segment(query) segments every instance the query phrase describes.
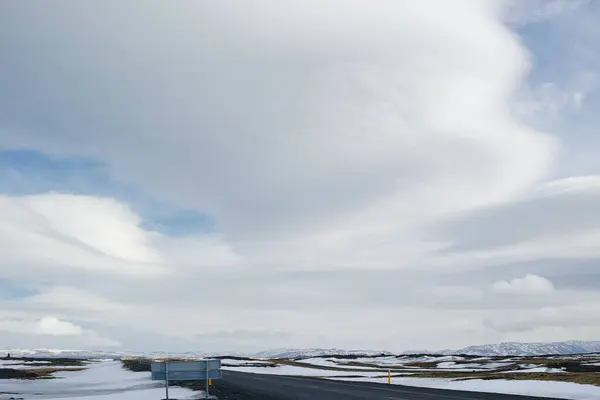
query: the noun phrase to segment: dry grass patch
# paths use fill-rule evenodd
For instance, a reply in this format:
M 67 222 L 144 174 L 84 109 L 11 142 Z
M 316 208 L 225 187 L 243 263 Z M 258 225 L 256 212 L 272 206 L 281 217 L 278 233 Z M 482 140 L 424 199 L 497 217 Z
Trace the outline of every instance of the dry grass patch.
M 364 369 L 354 368 L 350 368 L 342 366 L 330 366 L 316 365 L 304 362 L 285 359 L 271 359 L 270 362 L 277 364 L 293 366 L 317 370 L 328 370 L 332 371 L 353 372 L 363 372 L 367 371 L 382 372 L 386 372 L 389 370 L 387 368 L 383 368 L 380 366 L 374 366 L 374 368 L 368 370 Z
M 454 360 L 452 361 L 456 364 L 479 364 L 483 365 L 493 363 L 502 362 L 506 359 L 493 359 L 489 358 L 491 359 L 471 360 Z M 508 362 L 513 362 L 511 361 L 505 361 Z
M 529 380 L 552 381 L 570 382 L 582 384 L 588 384 L 600 386 L 600 373 L 590 372 L 592 373 L 553 373 L 533 372 L 531 373 L 496 374 L 498 375 L 482 378 L 483 379 L 496 379 L 519 380 Z
M 390 370 L 407 369 L 403 366 L 405 365 L 385 365 L 385 366 L 373 363 L 359 362 L 353 361 L 355 362 L 350 362 L 342 364 L 342 366 L 348 366 L 363 367 L 382 370 L 387 370 L 392 369 Z
M 57 372 L 66 371 L 80 371 L 86 369 L 85 367 L 68 367 L 64 368 L 48 367 L 42 368 L 18 369 L 4 368 L 0 368 L 0 379 L 22 379 L 26 380 L 45 379 L 54 379 L 53 374 Z
M 404 366 L 409 367 L 428 368 L 436 368 L 439 362 L 442 362 L 440 361 L 424 361 L 420 362 L 412 362 L 404 364 Z
M 0 360 L 25 363 L 32 365 L 59 366 L 84 366 L 88 360 L 84 359 L 76 358 L 66 358 L 62 357 L 58 358 L 46 357 L 2 357 Z
M 86 369 L 86 367 L 76 367 L 74 366 L 72 367 L 55 368 L 51 367 L 37 368 L 33 368 L 25 370 L 26 371 L 32 372 L 37 374 L 41 376 L 49 376 L 57 372 L 70 371 L 81 371 Z

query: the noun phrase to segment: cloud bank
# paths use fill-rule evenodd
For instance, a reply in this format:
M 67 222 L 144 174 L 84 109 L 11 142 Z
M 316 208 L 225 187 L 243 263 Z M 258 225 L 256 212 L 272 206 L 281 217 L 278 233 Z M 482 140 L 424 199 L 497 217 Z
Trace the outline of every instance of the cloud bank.
M 26 296 L 0 297 L 0 332 L 18 318 L 49 323 L 46 337 L 69 326 L 91 332 L 80 346 L 94 346 L 100 336 L 125 347 L 151 349 L 167 347 L 217 349 L 320 346 L 400 349 L 457 347 L 484 341 L 590 338 L 599 333 L 593 327 L 577 325 L 560 331 L 500 321 L 507 312 L 517 321 L 548 307 L 579 307 L 598 298 L 583 288 L 561 288 L 560 277 L 574 260 L 598 259 L 597 168 L 585 176 L 565 175 L 565 153 L 578 155 L 561 134 L 563 119 L 545 125 L 546 113 L 582 112 L 594 96 L 553 91 L 532 79 L 544 66 L 524 44 L 521 31 L 506 22 L 512 7 L 505 1 L 404 2 L 351 0 L 287 1 L 263 0 L 249 4 L 233 1 L 215 4 L 181 1 L 174 7 L 150 0 L 133 8 L 116 1 L 81 3 L 66 1 L 49 8 L 16 3 L 1 5 L 0 29 L 4 90 L 0 97 L 0 146 L 5 149 L 27 149 L 60 158 L 82 157 L 104 163 L 113 182 L 133 187 L 160 202 L 208 216 L 215 223 L 210 229 L 182 235 L 167 234 L 149 225 L 128 196 L 93 192 L 47 192 L 0 195 L 0 277 L 34 292 Z M 589 6 L 545 8 L 535 24 L 552 24 Z M 526 262 L 532 270 L 551 260 L 562 263 L 553 276 L 517 267 Z M 503 294 L 536 294 L 518 304 Z M 30 346 L 30 340 L 6 336 L 14 346 Z M 519 10 L 521 23 L 540 11 Z

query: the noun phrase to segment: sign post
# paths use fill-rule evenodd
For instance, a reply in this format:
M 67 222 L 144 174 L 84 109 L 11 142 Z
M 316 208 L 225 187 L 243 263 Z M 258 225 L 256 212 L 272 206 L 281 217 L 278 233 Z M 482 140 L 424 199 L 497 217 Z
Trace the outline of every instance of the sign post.
M 165 361 L 165 389 L 166 395 L 165 399 L 168 400 L 169 400 L 169 394 L 168 390 L 169 384 L 169 378 L 168 374 L 169 372 L 168 365 L 168 361 L 169 360 Z
M 206 399 L 209 399 L 209 377 L 207 372 L 205 379 L 205 387 Z
M 220 359 L 206 359 L 202 360 L 172 361 L 153 361 L 151 365 L 151 376 L 152 380 L 160 380 L 165 381 L 166 400 L 170 399 L 168 391 L 169 380 L 197 380 L 206 382 L 206 398 L 209 399 L 209 382 L 213 379 L 221 379 L 222 375 Z

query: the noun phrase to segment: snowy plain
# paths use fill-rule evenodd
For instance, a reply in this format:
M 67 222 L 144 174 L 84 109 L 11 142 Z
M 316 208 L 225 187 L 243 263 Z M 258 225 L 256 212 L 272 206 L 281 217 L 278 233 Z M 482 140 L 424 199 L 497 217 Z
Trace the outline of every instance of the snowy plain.
M 462 381 L 449 379 L 415 378 L 410 377 L 411 373 L 402 373 L 398 371 L 393 371 L 392 384 L 421 387 L 482 392 L 497 393 L 580 400 L 600 400 L 600 387 L 567 382 L 523 380 L 470 380 Z M 343 371 L 327 370 L 287 365 L 279 365 L 275 367 L 246 367 L 240 366 L 222 368 L 227 370 L 263 374 L 286 375 L 316 377 L 353 382 L 371 382 L 383 384 L 387 384 L 387 378 L 383 372 L 365 370 L 357 371 Z M 334 365 L 337 360 L 317 358 L 300 360 L 304 363 L 311 363 L 318 366 Z M 540 368 L 536 365 L 522 365 L 531 369 L 518 371 L 522 373 L 533 372 L 564 372 L 559 369 Z M 376 359 L 358 358 L 353 361 L 378 363 L 384 360 Z M 494 367 L 500 367 L 506 365 L 505 361 L 494 365 Z M 384 367 L 385 361 L 379 365 Z M 336 364 L 341 367 L 344 364 Z M 445 364 L 449 366 L 453 364 Z
M 297 376 L 324 377 L 340 377 L 349 376 L 372 377 L 383 376 L 385 373 L 367 370 L 358 372 L 354 371 L 325 370 L 286 365 L 279 365 L 276 367 L 222 367 L 223 370 L 262 374 L 278 375 Z
M 538 381 L 481 380 L 454 381 L 449 379 L 407 378 L 392 378 L 392 384 L 420 387 L 492 393 L 497 393 L 566 399 L 579 400 L 600 400 L 600 387 L 592 385 L 585 385 L 567 382 Z M 342 378 L 333 378 L 339 380 L 357 382 L 374 382 L 383 384 L 387 384 L 387 378 L 354 378 L 350 379 Z
M 226 364 L 232 366 L 245 366 L 268 365 L 272 365 L 273 363 L 269 361 L 263 360 L 255 360 L 239 359 L 223 358 L 222 360 L 222 364 Z
M 317 358 L 312 358 L 308 359 L 303 359 L 298 361 L 303 364 L 307 364 L 311 365 L 327 367 L 344 368 L 351 370 L 364 370 L 369 371 L 374 369 L 374 367 L 353 365 L 349 365 L 347 361 L 333 359 Z M 377 369 L 385 369 L 385 366 L 383 366 Z M 360 362 L 364 362 L 363 359 L 359 359 Z
M 133 372 L 123 369 L 120 361 L 105 360 L 86 363 L 86 369 L 79 371 L 58 371 L 54 376 L 58 379 L 25 381 L 21 380 L 0 380 L 0 400 L 6 400 L 12 397 L 22 397 L 28 400 L 32 399 L 49 400 L 56 399 L 139 400 L 164 399 L 164 388 L 161 382 L 150 381 L 150 374 L 146 372 Z M 401 377 L 392 376 L 392 384 L 443 389 L 527 395 L 578 400 L 600 400 L 600 387 L 564 382 L 539 381 L 481 380 L 459 381 L 448 379 L 411 378 L 408 372 Z M 274 367 L 246 366 L 232 366 L 222 368 L 226 370 L 264 374 L 321 377 L 329 379 L 358 382 L 374 382 L 386 385 L 387 379 L 383 372 L 366 370 L 356 371 L 339 371 L 280 364 Z M 203 393 L 177 387 L 169 387 L 171 397 L 179 399 L 197 399 L 203 397 Z M 0 367 L 19 367 L 12 361 L 3 361 Z M 315 365 L 333 363 L 333 359 L 327 360 L 317 359 Z M 393 375 L 399 375 L 395 370 Z M 534 372 L 539 369 L 531 368 Z
M 0 381 L 0 400 L 10 399 L 12 397 L 22 397 L 28 400 L 33 399 L 61 399 L 78 400 L 82 399 L 113 400 L 158 400 L 165 397 L 165 391 L 163 382 L 151 381 L 149 372 L 133 372 L 123 369 L 120 361 L 100 361 L 87 363 L 86 369 L 79 371 L 60 371 L 53 375 L 57 379 L 41 380 L 20 380 L 10 379 Z M 202 397 L 201 393 L 178 387 L 169 387 L 169 393 L 173 398 L 182 399 L 197 399 Z

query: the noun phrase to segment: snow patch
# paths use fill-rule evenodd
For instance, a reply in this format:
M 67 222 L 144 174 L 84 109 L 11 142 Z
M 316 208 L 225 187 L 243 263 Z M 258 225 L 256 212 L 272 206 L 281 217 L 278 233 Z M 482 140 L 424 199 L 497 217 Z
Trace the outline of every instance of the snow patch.
M 585 385 L 567 382 L 539 381 L 491 380 L 478 380 L 456 381 L 448 379 L 406 378 L 392 378 L 392 384 L 421 387 L 493 393 L 497 393 L 543 397 L 570 399 L 577 400 L 600 400 L 600 387 L 592 385 Z M 387 383 L 387 378 L 354 378 L 350 379 L 340 378 L 335 378 L 340 380 L 351 381 L 368 382 Z
M 337 377 L 350 376 L 373 377 L 381 376 L 385 375 L 385 372 L 368 371 L 368 370 L 358 372 L 356 371 L 348 371 L 328 370 L 316 369 L 308 367 L 302 367 L 287 365 L 280 365 L 276 367 L 221 367 L 224 370 L 261 374 L 278 375 L 300 376 L 317 377 Z
M 2 380 L 2 392 L 17 393 L 9 395 L 0 395 L 0 400 L 4 400 L 13 397 L 20 397 L 40 399 L 59 399 L 80 400 L 93 398 L 99 400 L 143 400 L 164 398 L 164 383 L 157 381 L 151 381 L 149 372 L 133 372 L 123 369 L 120 361 L 91 362 L 84 371 L 61 371 L 54 374 L 55 379 L 47 380 Z M 169 387 L 171 397 L 184 400 L 197 398 L 197 392 L 188 389 L 177 387 Z

